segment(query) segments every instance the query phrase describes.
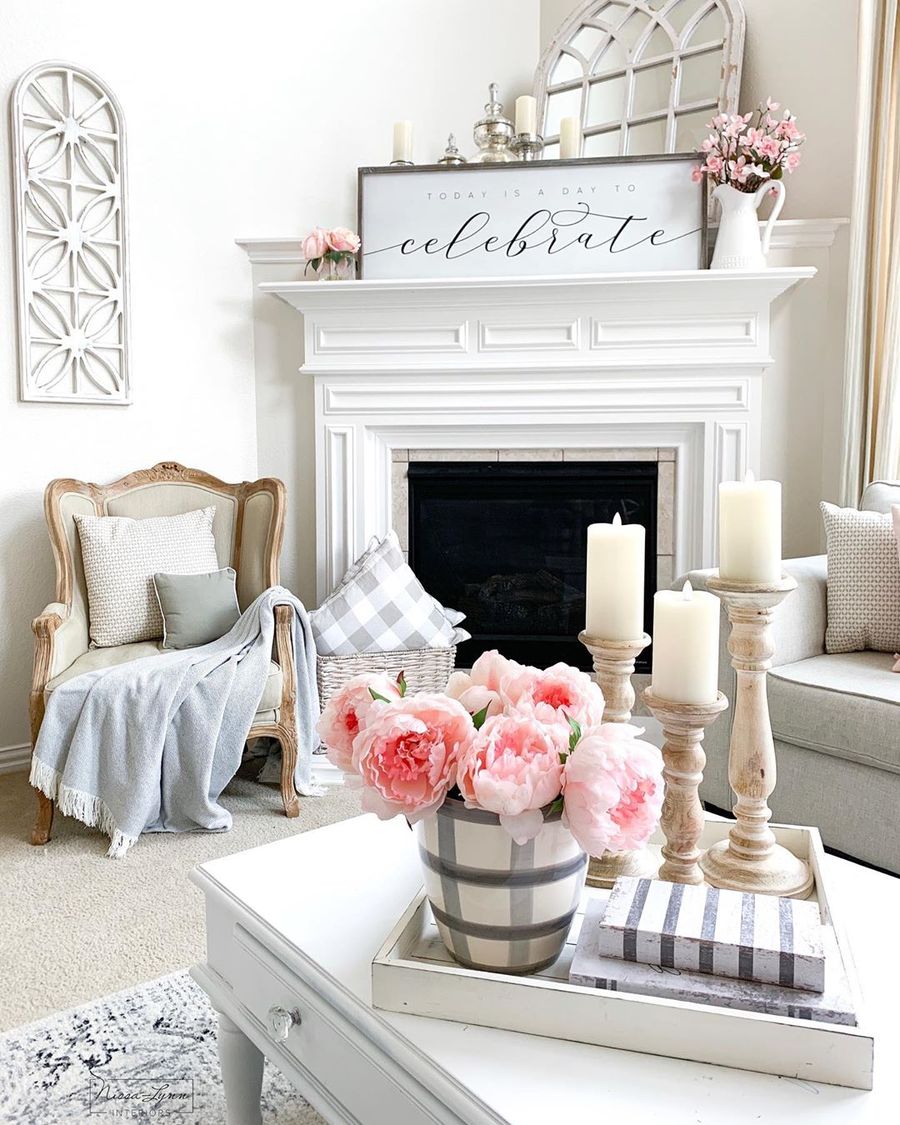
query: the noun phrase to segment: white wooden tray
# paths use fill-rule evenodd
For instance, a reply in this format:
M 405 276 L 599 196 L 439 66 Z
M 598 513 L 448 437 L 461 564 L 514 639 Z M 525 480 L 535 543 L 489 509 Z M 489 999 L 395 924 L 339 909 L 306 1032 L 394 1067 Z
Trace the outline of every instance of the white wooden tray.
M 383 1009 L 763 1072 L 863 1089 L 872 1089 L 874 1038 L 866 1027 L 853 963 L 840 922 L 828 901 L 820 834 L 813 828 L 772 824 L 778 842 L 811 863 L 816 882 L 814 894 L 825 922 L 833 926 L 857 1011 L 857 1026 L 853 1027 L 617 991 L 603 991 L 567 983 L 585 903 L 600 892 L 588 888 L 563 954 L 555 964 L 537 976 L 522 977 L 469 970 L 452 961 L 441 943 L 424 893 L 413 900 L 372 963 L 373 1006 Z M 700 846 L 706 848 L 728 835 L 729 821 L 707 819 Z

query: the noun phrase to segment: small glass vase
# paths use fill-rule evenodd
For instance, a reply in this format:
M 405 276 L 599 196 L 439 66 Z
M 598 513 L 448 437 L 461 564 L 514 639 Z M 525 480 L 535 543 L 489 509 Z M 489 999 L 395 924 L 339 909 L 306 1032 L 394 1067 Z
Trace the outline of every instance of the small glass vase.
M 337 258 L 323 257 L 315 271 L 315 279 L 321 281 L 340 281 L 353 280 L 355 276 L 355 260 L 347 255 Z

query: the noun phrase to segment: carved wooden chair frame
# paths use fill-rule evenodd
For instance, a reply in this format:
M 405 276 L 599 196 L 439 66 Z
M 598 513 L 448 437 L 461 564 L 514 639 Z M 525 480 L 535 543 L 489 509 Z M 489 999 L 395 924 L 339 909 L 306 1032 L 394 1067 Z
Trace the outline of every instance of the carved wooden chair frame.
M 72 611 L 75 586 L 74 562 L 60 507 L 61 497 L 76 492 L 90 498 L 97 515 L 104 514 L 106 502 L 132 490 L 153 483 L 185 483 L 222 492 L 234 498 L 236 505 L 231 566 L 239 570 L 243 521 L 246 499 L 263 491 L 272 497 L 272 511 L 265 550 L 264 573 L 267 586 L 278 585 L 281 547 L 283 543 L 286 496 L 284 483 L 274 478 L 231 484 L 202 471 L 186 467 L 176 462 L 160 462 L 151 468 L 131 473 L 105 486 L 69 479 L 52 480 L 45 490 L 44 508 L 56 569 L 56 604 L 47 607 L 32 623 L 35 646 L 29 706 L 32 748 L 36 743 L 44 714 L 44 691 L 50 678 L 55 634 Z M 296 667 L 292 636 L 292 607 L 276 605 L 274 658 L 282 670 L 283 688 L 276 721 L 253 725 L 247 738 L 270 737 L 278 740 L 282 748 L 281 791 L 286 816 L 299 816 L 299 803 L 294 781 L 298 748 L 295 719 Z M 36 846 L 49 841 L 54 810 L 53 802 L 37 790 L 38 809 L 31 840 Z

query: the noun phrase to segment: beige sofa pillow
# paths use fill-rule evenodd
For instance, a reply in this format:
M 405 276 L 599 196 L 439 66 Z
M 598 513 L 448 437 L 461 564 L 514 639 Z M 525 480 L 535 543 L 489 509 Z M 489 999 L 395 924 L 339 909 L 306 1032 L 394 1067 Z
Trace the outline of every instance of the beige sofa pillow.
M 88 593 L 90 636 L 93 646 L 106 647 L 163 638 L 163 622 L 153 583 L 154 575 L 161 572 L 172 574 L 208 573 L 219 568 L 212 528 L 215 507 L 209 507 L 179 515 L 145 518 L 75 516 L 81 546 L 83 565 Z
M 821 506 L 825 526 L 828 558 L 826 651 L 831 654 L 868 650 L 894 653 L 900 649 L 900 560 L 890 514 L 839 508 L 824 501 Z

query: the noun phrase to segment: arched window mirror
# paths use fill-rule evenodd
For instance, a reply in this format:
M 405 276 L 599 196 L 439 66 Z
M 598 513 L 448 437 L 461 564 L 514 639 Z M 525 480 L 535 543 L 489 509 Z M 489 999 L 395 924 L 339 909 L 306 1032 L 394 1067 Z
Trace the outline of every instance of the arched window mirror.
M 693 151 L 705 133 L 704 125 L 715 112 L 737 110 L 745 21 L 740 0 L 590 0 L 574 10 L 544 54 L 536 75 L 538 110 L 548 157 L 557 155 L 560 120 L 568 115 L 580 118 L 584 137 L 583 155 L 595 157 Z
M 96 75 L 65 63 L 41 63 L 23 74 L 13 93 L 12 114 L 19 321 L 20 396 L 24 401 L 122 403 L 130 402 L 128 363 L 128 290 L 124 121 L 116 97 Z

